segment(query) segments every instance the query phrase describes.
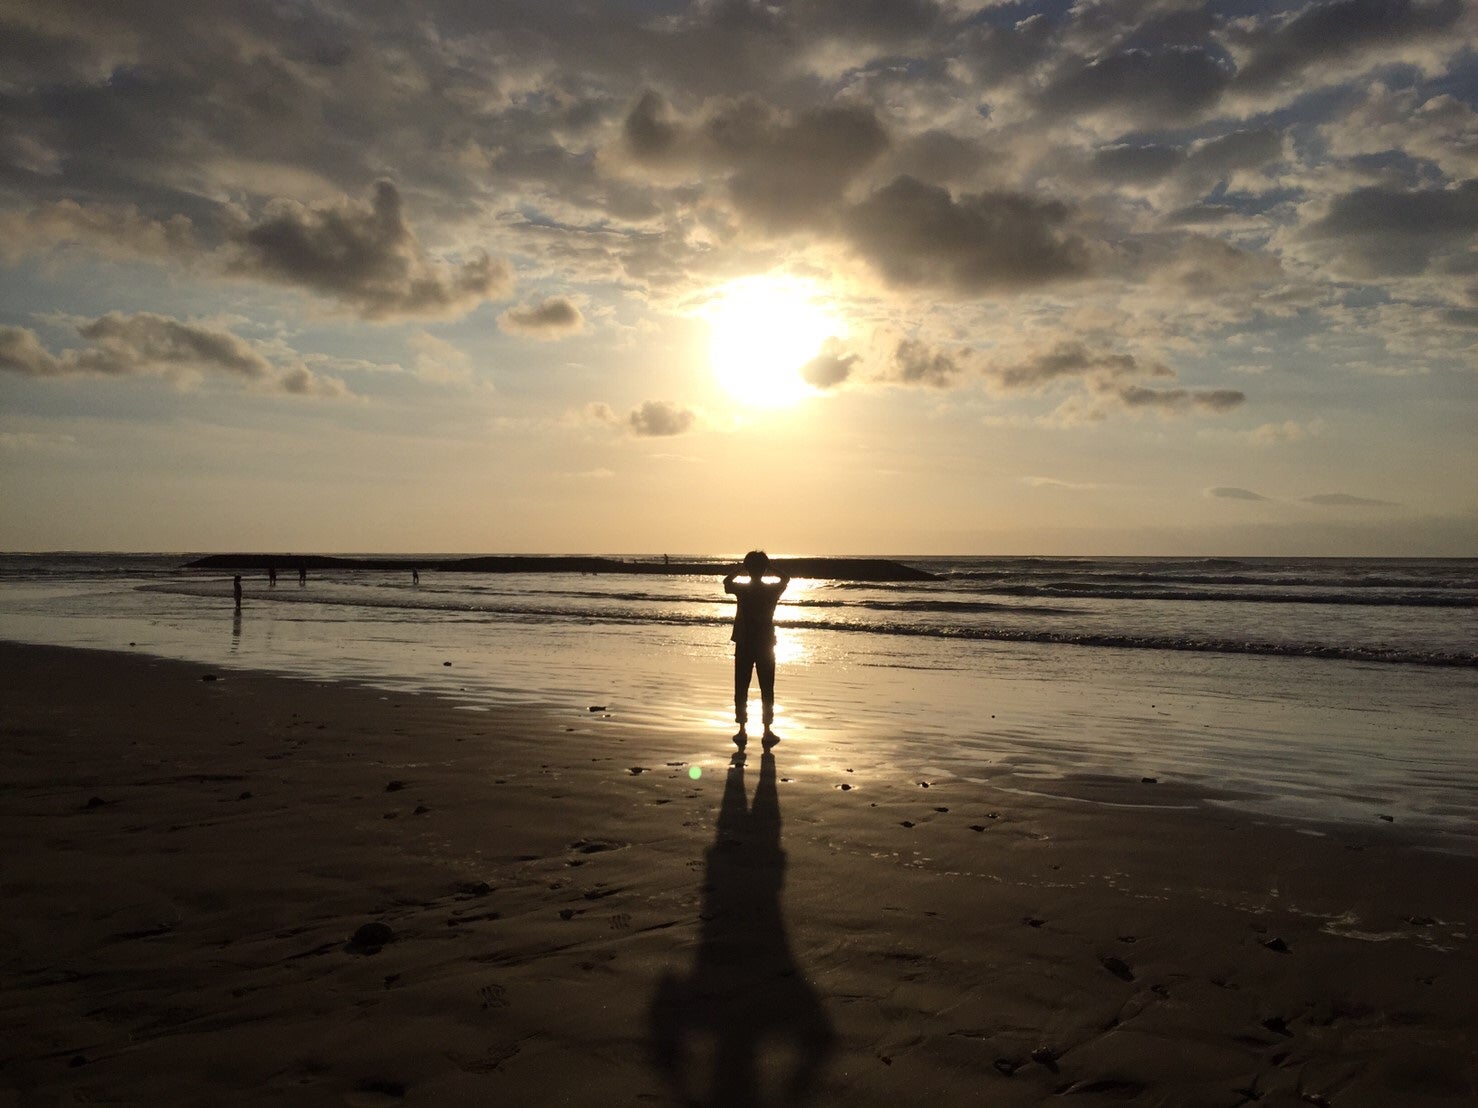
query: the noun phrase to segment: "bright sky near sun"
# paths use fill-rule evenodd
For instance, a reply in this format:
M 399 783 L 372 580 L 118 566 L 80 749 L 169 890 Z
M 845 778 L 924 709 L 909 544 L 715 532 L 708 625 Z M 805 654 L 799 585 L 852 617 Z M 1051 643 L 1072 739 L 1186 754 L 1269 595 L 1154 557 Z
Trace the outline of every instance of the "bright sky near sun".
M 104 4 L 0 0 L 0 549 L 714 552 L 862 553 L 1478 554 L 1478 54 L 1478 13 L 1459 1 L 857 3 L 847 0 L 369 5 L 345 2 Z

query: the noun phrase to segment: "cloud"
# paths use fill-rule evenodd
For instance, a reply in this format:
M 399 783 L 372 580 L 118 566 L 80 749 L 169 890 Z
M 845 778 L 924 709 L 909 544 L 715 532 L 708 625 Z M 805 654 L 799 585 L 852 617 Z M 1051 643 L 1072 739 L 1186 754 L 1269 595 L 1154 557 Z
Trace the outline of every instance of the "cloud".
M 445 384 L 464 383 L 472 379 L 472 364 L 466 354 L 453 344 L 423 330 L 414 333 L 407 338 L 407 344 L 414 353 L 414 371 L 422 380 Z
M 836 339 L 830 337 L 823 345 L 823 350 L 800 368 L 799 373 L 802 379 L 814 388 L 825 390 L 840 386 L 849 379 L 861 356 L 854 353 L 844 353 Z
M 132 204 L 85 204 L 66 199 L 20 211 L 0 212 L 0 259 L 12 262 L 27 254 L 45 251 L 74 243 L 112 257 L 141 257 L 191 260 L 198 250 L 192 221 L 179 213 L 163 220 L 151 219 Z
M 639 97 L 623 123 L 620 150 L 630 164 L 683 179 L 713 175 L 723 179 L 734 207 L 754 224 L 771 231 L 788 231 L 814 223 L 836 202 L 850 183 L 888 147 L 888 139 L 873 107 L 859 104 L 821 105 L 793 113 L 774 107 L 753 94 L 710 102 L 690 120 L 680 117 L 661 94 L 649 89 Z
M 957 355 L 935 348 L 920 340 L 906 339 L 900 341 L 895 349 L 888 380 L 911 385 L 923 385 L 938 388 L 947 387 L 955 383 L 963 368 Z
M 1220 413 L 1232 410 L 1245 402 L 1245 394 L 1238 390 L 1220 389 L 1212 390 L 1160 389 L 1134 384 L 1108 386 L 1103 391 L 1129 409 L 1151 410 L 1163 415 L 1172 415 L 1197 410 Z
M 1020 192 L 984 192 L 955 198 L 945 189 L 902 175 L 853 206 L 842 219 L 849 244 L 891 283 L 898 286 L 936 288 L 957 293 L 1011 292 L 1086 275 L 1089 255 L 1080 238 L 1061 230 L 1068 217 L 1068 207 L 1055 201 L 1040 201 Z
M 1325 493 L 1303 497 L 1303 502 L 1322 506 L 1345 507 L 1392 507 L 1399 506 L 1393 502 L 1376 499 L 1366 498 L 1344 493 Z
M 1233 80 L 1233 68 L 1211 50 L 1200 46 L 1170 45 L 1148 49 L 1137 47 L 1095 58 L 1070 58 L 1061 63 L 1041 94 L 1040 102 L 1047 111 L 1060 117 L 1106 112 L 1120 112 L 1142 121 L 1171 123 L 1191 120 L 1214 105 Z
M 586 406 L 583 416 L 593 421 L 624 430 L 638 437 L 669 437 L 682 434 L 692 429 L 697 421 L 697 413 L 670 401 L 662 400 L 648 400 L 621 417 L 607 403 L 597 402 Z
M 1413 189 L 1373 186 L 1360 188 L 1334 198 L 1325 214 L 1296 233 L 1296 240 L 1325 245 L 1345 271 L 1361 277 L 1416 275 L 1434 268 L 1444 259 L 1458 260 L 1467 257 L 1478 234 L 1478 179 L 1470 179 L 1450 188 Z
M 679 435 L 691 429 L 696 420 L 696 413 L 669 401 L 649 401 L 643 403 L 628 414 L 626 422 L 632 433 L 640 437 L 665 437 Z
M 146 312 L 128 316 L 114 312 L 77 327 L 78 334 L 96 344 L 93 349 L 80 355 L 80 360 L 95 372 L 123 375 L 179 368 L 211 370 L 252 380 L 262 380 L 272 375 L 272 364 L 251 344 L 228 331 L 209 328 Z
M 42 377 L 57 376 L 67 372 L 60 359 L 51 354 L 42 344 L 34 331 L 26 328 L 5 325 L 0 327 L 0 370 L 31 377 Z
M 306 289 L 337 300 L 368 321 L 461 316 L 483 301 L 509 294 L 514 282 L 509 264 L 479 251 L 462 264 L 431 261 L 402 217 L 400 193 L 392 182 L 378 181 L 369 205 L 345 202 L 313 208 L 291 201 L 274 201 L 264 219 L 238 233 L 238 253 L 229 266 L 230 272 Z
M 62 433 L 15 431 L 0 431 L 0 451 L 18 453 L 68 451 L 75 449 L 78 444 L 74 436 Z
M 1291 13 L 1260 22 L 1245 21 L 1233 26 L 1231 41 L 1240 58 L 1235 81 L 1239 89 L 1263 90 L 1292 82 L 1314 67 L 1344 63 L 1337 75 L 1346 81 L 1360 72 L 1357 67 L 1364 58 L 1389 58 L 1401 45 L 1429 40 L 1456 50 L 1448 34 L 1463 15 L 1463 0 L 1336 0 L 1309 4 Z
M 1421 89 L 1396 88 L 1376 82 L 1366 89 L 1364 99 L 1319 128 L 1334 155 L 1347 159 L 1384 155 L 1398 150 L 1413 158 L 1431 161 L 1450 179 L 1457 180 L 1478 177 L 1478 110 L 1449 94 L 1430 95 Z
M 1210 498 L 1252 501 L 1269 501 L 1271 498 L 1248 489 L 1237 487 L 1215 487 L 1205 490 L 1205 495 Z
M 149 313 L 123 314 L 114 312 L 76 325 L 77 334 L 91 344 L 52 354 L 30 329 L 8 326 L 0 327 L 0 370 L 33 377 L 98 376 L 123 378 L 158 374 L 186 381 L 192 374 L 207 374 L 232 378 L 264 389 L 297 395 L 344 396 L 349 392 L 341 380 L 315 374 L 298 360 L 282 368 L 266 356 L 260 347 L 226 330 Z
M 1025 476 L 1021 478 L 1022 483 L 1034 488 L 1060 489 L 1067 491 L 1089 491 L 1101 488 L 1099 484 L 1066 481 L 1046 476 Z
M 552 340 L 582 331 L 585 321 L 578 306 L 566 297 L 550 297 L 534 305 L 521 305 L 506 311 L 498 317 L 499 328 L 507 332 L 539 339 Z
M 1242 434 L 1254 443 L 1267 444 L 1298 441 L 1321 434 L 1325 426 L 1322 420 L 1314 419 L 1305 424 L 1301 424 L 1293 420 L 1288 420 L 1281 423 L 1265 423 Z
M 1035 390 L 1059 381 L 1090 378 L 1109 379 L 1133 376 L 1174 377 L 1174 371 L 1160 363 L 1146 363 L 1130 354 L 1120 354 L 1091 350 L 1081 342 L 1067 340 L 1022 362 L 991 367 L 986 370 L 987 377 L 1001 388 L 1011 390 Z

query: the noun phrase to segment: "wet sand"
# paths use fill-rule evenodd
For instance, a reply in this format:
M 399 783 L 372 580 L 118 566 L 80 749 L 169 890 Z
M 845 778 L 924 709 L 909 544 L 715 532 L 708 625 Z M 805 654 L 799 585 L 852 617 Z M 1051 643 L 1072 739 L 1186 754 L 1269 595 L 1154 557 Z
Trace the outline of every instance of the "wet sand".
M 1103 777 L 1058 783 L 1051 795 L 1022 792 L 1007 775 L 985 783 L 910 774 L 872 756 L 886 736 L 846 734 L 781 744 L 767 757 L 753 740 L 740 766 L 707 738 L 629 725 L 607 713 L 469 712 L 442 700 L 108 653 L 0 643 L 0 1103 L 300 1104 L 607 1103 L 1057 1103 L 1368 1105 L 1464 1104 L 1478 1098 L 1477 860 L 1417 849 L 1395 824 L 1321 828 L 1263 823 L 1162 782 Z

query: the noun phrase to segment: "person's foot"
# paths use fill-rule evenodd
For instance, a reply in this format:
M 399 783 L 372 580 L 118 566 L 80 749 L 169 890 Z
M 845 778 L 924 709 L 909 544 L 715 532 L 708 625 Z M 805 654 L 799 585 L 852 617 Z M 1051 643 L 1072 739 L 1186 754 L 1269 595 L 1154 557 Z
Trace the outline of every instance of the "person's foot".
M 762 744 L 765 749 L 770 749 L 781 741 L 779 736 L 770 728 L 766 727 L 762 736 Z
M 738 730 L 733 736 L 733 743 L 742 750 L 745 746 L 748 738 L 746 729 L 744 725 L 740 724 Z

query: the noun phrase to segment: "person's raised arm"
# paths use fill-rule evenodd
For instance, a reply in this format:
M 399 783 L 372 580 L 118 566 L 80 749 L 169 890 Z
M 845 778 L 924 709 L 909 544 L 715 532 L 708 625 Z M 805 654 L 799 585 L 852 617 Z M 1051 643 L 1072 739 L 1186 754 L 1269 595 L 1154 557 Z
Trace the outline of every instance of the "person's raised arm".
M 731 594 L 735 592 L 734 582 L 740 571 L 739 567 L 736 567 L 723 578 L 724 592 Z

